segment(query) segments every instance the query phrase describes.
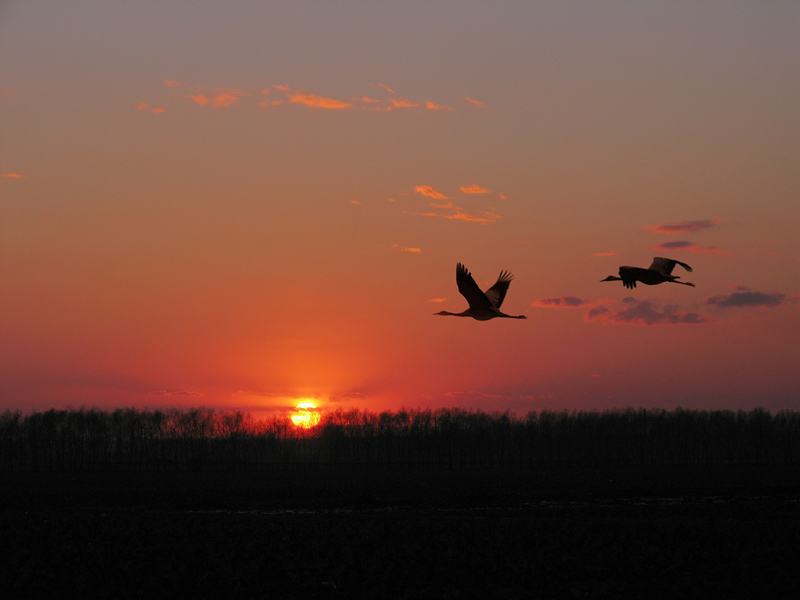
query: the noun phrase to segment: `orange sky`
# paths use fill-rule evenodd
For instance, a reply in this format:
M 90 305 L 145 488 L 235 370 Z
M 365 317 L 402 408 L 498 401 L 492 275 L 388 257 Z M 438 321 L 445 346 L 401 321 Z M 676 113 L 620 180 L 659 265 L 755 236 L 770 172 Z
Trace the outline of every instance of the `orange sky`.
M 615 407 L 799 409 L 800 243 L 800 170 L 800 8 L 791 2 L 576 3 L 317 3 L 312 11 L 297 3 L 58 3 L 12 0 L 0 6 L 0 409 L 198 406 L 280 412 L 308 398 L 324 409 L 462 406 L 487 410 L 602 409 Z M 484 290 L 507 268 L 515 276 L 502 309 L 528 320 L 473 321 L 432 315 L 467 308 L 454 283 L 456 262 L 464 262 Z M 668 284 L 627 290 L 619 283 L 599 283 L 622 265 L 648 266 L 655 255 L 675 258 L 694 267 L 678 274 L 696 288 Z

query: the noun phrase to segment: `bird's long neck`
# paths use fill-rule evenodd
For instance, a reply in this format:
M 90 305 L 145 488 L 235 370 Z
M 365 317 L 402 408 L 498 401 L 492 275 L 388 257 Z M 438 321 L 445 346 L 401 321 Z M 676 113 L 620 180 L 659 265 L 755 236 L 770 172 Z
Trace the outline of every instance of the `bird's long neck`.
M 440 312 L 435 314 L 439 316 L 447 316 L 466 317 L 470 317 L 469 311 L 465 311 L 461 313 L 454 313 L 446 311 L 442 311 Z

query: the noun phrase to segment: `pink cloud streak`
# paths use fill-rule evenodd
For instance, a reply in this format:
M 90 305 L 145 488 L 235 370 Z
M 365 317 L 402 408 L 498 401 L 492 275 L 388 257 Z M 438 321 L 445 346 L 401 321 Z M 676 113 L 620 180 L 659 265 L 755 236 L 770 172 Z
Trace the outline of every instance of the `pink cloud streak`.
M 673 241 L 655 245 L 652 247 L 654 250 L 663 251 L 685 250 L 695 254 L 707 254 L 734 255 L 732 251 L 726 250 L 716 247 L 710 247 L 687 241 Z
M 721 219 L 704 219 L 706 220 L 686 221 L 676 221 L 670 224 L 665 224 L 645 226 L 648 229 L 656 233 L 667 234 L 683 233 L 697 231 L 709 228 L 721 222 Z

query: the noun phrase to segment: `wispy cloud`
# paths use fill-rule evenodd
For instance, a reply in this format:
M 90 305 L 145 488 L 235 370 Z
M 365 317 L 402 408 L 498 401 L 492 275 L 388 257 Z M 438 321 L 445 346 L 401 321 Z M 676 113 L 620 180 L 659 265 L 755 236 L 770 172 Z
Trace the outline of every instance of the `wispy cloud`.
M 483 109 L 487 106 L 482 102 L 465 96 L 465 100 L 470 103 L 477 108 Z
M 420 106 L 419 103 L 412 102 L 404 98 L 388 98 L 389 105 L 394 108 L 412 108 Z
M 188 94 L 186 97 L 201 106 L 211 105 L 215 108 L 228 108 L 238 104 L 241 98 L 247 97 L 252 95 L 251 91 L 238 88 L 222 88 L 218 87 L 211 90 L 203 88 L 197 88 L 194 94 Z M 258 93 L 263 95 L 263 89 Z
M 415 247 L 408 247 L 402 246 L 398 244 L 393 244 L 393 247 L 403 252 L 414 253 L 420 253 L 423 251 L 419 248 Z
M 383 83 L 369 84 L 371 94 L 356 93 L 345 96 L 346 100 L 302 89 L 295 89 L 286 84 L 261 85 L 244 88 L 230 87 L 211 87 L 200 85 L 193 85 L 177 80 L 163 80 L 164 87 L 173 90 L 173 98 L 177 97 L 189 99 L 198 105 L 216 108 L 229 108 L 233 106 L 250 106 L 264 108 L 271 108 L 283 105 L 300 105 L 314 109 L 381 111 L 386 112 L 407 109 L 418 109 L 418 112 L 429 111 L 445 112 L 453 109 L 448 104 L 429 100 L 423 101 L 410 99 L 397 95 L 394 89 Z M 275 92 L 275 97 L 265 97 Z M 249 103 L 244 100 L 248 98 L 252 98 Z M 179 89 L 185 90 L 182 95 Z
M 430 198 L 440 200 L 449 199 L 449 197 L 440 192 L 439 192 L 432 187 L 427 185 L 415 186 L 415 193 L 418 193 Z
M 459 207 L 454 207 L 455 213 L 451 215 L 438 215 L 446 219 L 460 220 L 479 223 L 487 223 L 502 219 L 502 216 L 486 211 L 482 211 L 475 213 L 469 213 L 465 212 Z
M 228 94 L 232 95 L 236 97 L 243 97 L 250 96 L 254 90 L 234 87 L 217 87 L 213 89 L 214 93 L 223 94 Z
M 452 210 L 459 210 L 459 208 L 454 205 L 453 202 L 449 201 L 445 203 L 430 203 L 430 206 L 436 208 Z
M 492 394 L 471 390 L 469 391 L 456 391 L 446 392 L 445 396 L 458 399 L 496 399 L 504 397 L 496 394 Z
M 185 390 L 155 390 L 149 392 L 147 396 L 166 397 L 179 397 L 198 398 L 202 398 L 206 396 L 203 393 Z
M 584 317 L 586 321 L 598 320 L 607 324 L 641 325 L 645 326 L 706 323 L 710 320 L 699 313 L 681 311 L 677 305 L 668 305 L 660 306 L 649 300 L 640 301 L 628 296 L 618 305 L 610 305 L 602 304 L 595 306 L 588 310 Z
M 422 211 L 424 212 L 402 211 L 406 214 L 420 216 L 441 218 L 451 220 L 458 220 L 468 222 L 487 223 L 501 219 L 503 217 L 491 211 L 483 210 L 467 210 L 462 207 L 455 204 L 450 197 L 428 185 L 415 186 L 415 192 L 434 200 L 447 200 L 447 202 L 433 202 L 428 205 L 436 211 Z
M 591 301 L 582 299 L 572 296 L 563 296 L 561 297 L 557 297 L 538 299 L 533 301 L 532 306 L 538 307 L 555 308 L 574 308 L 586 306 L 591 304 Z
M 232 106 L 236 104 L 239 100 L 238 96 L 229 92 L 223 92 L 214 97 L 213 102 L 213 106 L 216 108 L 227 108 Z
M 704 219 L 706 220 L 686 221 L 676 221 L 669 224 L 652 225 L 644 226 L 648 229 L 657 233 L 667 234 L 671 234 L 691 232 L 707 229 L 721 222 L 721 219 Z
M 367 96 L 363 96 L 359 98 L 352 98 L 351 100 L 354 102 L 360 102 L 366 104 L 379 104 L 385 101 L 384 100 Z
M 342 109 L 351 108 L 353 104 L 330 98 L 321 97 L 301 90 L 288 95 L 289 99 L 292 103 L 302 104 L 309 107 L 328 109 Z
M 474 194 L 486 194 L 490 193 L 489 190 L 477 185 L 473 184 L 473 185 L 466 187 L 463 186 L 459 189 L 465 194 L 471 195 Z
M 0 177 L 4 178 L 17 179 L 25 179 L 29 177 L 26 175 L 21 174 L 13 172 L 8 172 L 10 173 L 6 173 L 0 174 Z
M 451 220 L 459 220 L 468 222 L 483 223 L 487 223 L 502 219 L 502 216 L 486 211 L 480 211 L 469 213 L 460 207 L 448 202 L 447 204 L 431 204 L 431 206 L 441 210 L 437 212 L 427 212 L 415 213 L 408 211 L 403 211 L 406 214 L 429 217 L 441 218 Z M 451 212 L 440 212 L 442 211 L 453 211 Z
M 378 84 L 374 84 L 374 86 L 381 88 L 392 94 L 393 94 L 397 93 L 395 91 L 385 84 L 381 83 L 376 83 Z
M 745 287 L 740 287 L 734 292 L 730 294 L 717 295 L 709 297 L 704 304 L 721 308 L 744 307 L 744 308 L 763 307 L 771 308 L 776 307 L 790 303 L 796 303 L 797 299 L 793 298 L 781 293 L 764 293 L 755 291 Z
M 210 100 L 208 97 L 203 94 L 196 94 L 187 96 L 194 101 L 197 105 L 204 106 L 209 104 Z
M 136 105 L 136 109 L 140 111 L 146 111 L 150 112 L 154 114 L 161 114 L 165 112 L 165 109 L 161 107 L 153 107 L 147 103 L 141 102 Z
M 231 394 L 235 397 L 240 398 L 245 398 L 249 396 L 269 398 L 283 398 L 295 396 L 293 392 L 285 390 L 263 390 L 241 389 Z
M 724 255 L 733 255 L 732 251 L 726 250 L 716 247 L 705 246 L 689 241 L 672 241 L 659 244 L 653 246 L 653 249 L 659 251 L 663 250 L 667 251 L 684 250 L 697 254 L 703 253 L 708 254 L 708 253 Z
M 359 391 L 347 391 L 331 394 L 328 399 L 328 402 L 333 403 L 339 403 L 355 401 L 362 402 L 369 399 L 370 395 Z

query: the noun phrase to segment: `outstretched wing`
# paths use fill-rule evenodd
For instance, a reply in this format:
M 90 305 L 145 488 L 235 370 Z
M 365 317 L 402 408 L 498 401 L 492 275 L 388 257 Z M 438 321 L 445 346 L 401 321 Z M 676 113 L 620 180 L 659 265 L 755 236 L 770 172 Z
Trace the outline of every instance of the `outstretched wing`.
M 463 295 L 472 309 L 479 310 L 489 310 L 493 307 L 488 297 L 482 292 L 465 266 L 460 263 L 457 264 L 456 280 L 459 292 Z M 508 288 L 508 282 L 504 286 Z
M 513 277 L 508 271 L 501 271 L 497 281 L 491 288 L 485 292 L 485 295 L 493 306 L 498 309 L 499 309 L 504 299 Z
M 687 264 L 676 260 L 659 257 L 655 257 L 649 269 L 659 272 L 666 276 L 670 276 L 676 264 L 680 265 L 688 272 L 692 272 L 692 268 Z
M 643 270 L 642 268 L 627 266 L 619 266 L 619 275 L 625 288 L 633 289 L 636 288 L 636 283 L 639 272 Z

